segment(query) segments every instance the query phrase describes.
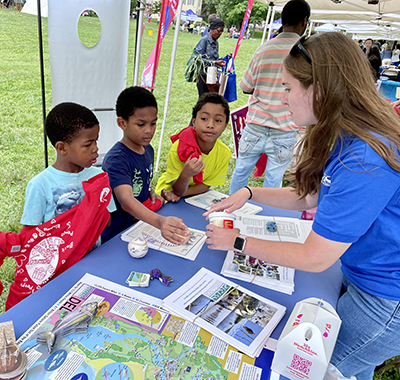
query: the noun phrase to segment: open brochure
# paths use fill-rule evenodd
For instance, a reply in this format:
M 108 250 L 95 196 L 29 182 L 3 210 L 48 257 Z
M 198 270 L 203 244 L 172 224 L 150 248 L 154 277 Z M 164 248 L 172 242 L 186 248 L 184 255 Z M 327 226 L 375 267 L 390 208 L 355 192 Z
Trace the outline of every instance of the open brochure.
M 203 245 L 207 237 L 206 238 L 205 232 L 195 229 L 189 228 L 190 232 L 190 239 L 185 243 L 180 245 L 176 245 L 164 239 L 161 234 L 160 230 L 142 221 L 139 221 L 128 230 L 121 235 L 121 239 L 128 242 L 137 237 L 143 238 L 147 243 L 149 248 L 155 249 L 167 253 L 191 260 L 195 260 Z
M 151 379 L 196 378 L 200 372 L 205 378 L 236 380 L 255 380 L 261 377 L 261 368 L 254 367 L 254 359 L 244 355 L 204 330 L 181 318 L 172 315 L 163 308 L 161 300 L 94 276 L 86 274 L 27 331 L 17 342 L 28 358 L 28 368 L 27 379 L 32 380 L 123 379 Z M 46 344 L 38 344 L 36 340 L 39 333 L 51 331 L 60 319 L 71 311 L 80 310 L 81 306 L 97 302 L 97 312 L 85 333 L 72 333 L 56 338 L 54 347 L 49 354 Z
M 258 295 L 212 272 L 205 268 L 201 268 L 192 278 L 164 300 L 163 306 L 171 312 L 201 327 L 246 354 L 252 357 L 258 356 L 262 350 L 268 338 L 285 313 L 285 307 Z
M 229 196 L 225 194 L 214 190 L 209 190 L 206 192 L 192 197 L 184 198 L 187 203 L 206 210 L 210 209 L 213 205 L 220 202 Z M 236 211 L 247 214 L 256 214 L 262 211 L 262 207 L 246 202 L 244 206 Z
M 227 255 L 221 270 L 221 274 L 225 276 L 234 278 L 249 282 L 274 290 L 288 294 L 292 294 L 294 290 L 294 269 L 280 266 L 263 261 L 242 253 L 234 251 L 228 251 Z M 235 227 L 240 229 L 242 234 L 266 240 L 279 241 L 285 241 L 303 243 L 311 231 L 312 221 L 306 221 L 293 218 L 287 218 L 260 216 L 250 216 L 241 214 L 237 214 L 237 218 L 235 222 Z
M 220 273 L 225 276 L 249 282 L 274 290 L 287 294 L 292 294 L 294 290 L 294 277 L 295 271 L 294 269 L 271 264 L 242 253 L 234 251 L 228 251 Z

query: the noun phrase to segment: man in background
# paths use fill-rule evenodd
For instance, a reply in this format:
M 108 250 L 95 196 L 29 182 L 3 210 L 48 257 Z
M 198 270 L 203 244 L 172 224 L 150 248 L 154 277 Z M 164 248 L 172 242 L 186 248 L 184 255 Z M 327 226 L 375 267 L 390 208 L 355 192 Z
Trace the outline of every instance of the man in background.
M 293 149 L 296 143 L 296 136 L 298 128 L 294 123 L 287 106 L 282 105 L 281 100 L 284 90 L 282 83 L 282 63 L 294 44 L 306 30 L 310 13 L 310 5 L 304 0 L 291 0 L 283 7 L 282 18 L 283 31 L 276 37 L 270 40 L 257 49 L 240 84 L 244 93 L 251 95 L 248 106 L 246 125 L 243 131 L 239 145 L 239 152 L 234 172 L 231 180 L 230 195 L 248 184 L 248 179 L 259 158 L 265 153 L 268 157 L 265 172 L 264 187 L 281 187 L 283 175 L 293 156 Z

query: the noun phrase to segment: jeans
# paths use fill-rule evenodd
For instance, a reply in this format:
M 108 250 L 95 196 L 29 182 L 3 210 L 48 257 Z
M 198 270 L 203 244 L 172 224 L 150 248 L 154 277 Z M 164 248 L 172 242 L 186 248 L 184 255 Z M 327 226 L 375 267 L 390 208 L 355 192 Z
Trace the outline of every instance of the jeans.
M 230 188 L 230 195 L 248 184 L 248 179 L 262 153 L 269 155 L 265 172 L 265 179 L 262 187 L 271 187 L 276 188 L 282 186 L 282 178 L 293 156 L 293 150 L 296 143 L 296 135 L 297 131 L 283 131 L 268 127 L 250 125 L 246 123 L 246 125 L 242 133 L 239 145 L 239 156 L 237 159 L 235 168 L 232 176 Z
M 381 364 L 386 360 L 400 354 L 400 302 L 386 299 L 368 294 L 356 286 L 344 277 L 343 284 L 347 289 L 338 302 L 337 311 L 342 321 L 341 327 L 331 362 L 345 377 L 356 376 L 357 380 L 371 380 L 376 366 Z

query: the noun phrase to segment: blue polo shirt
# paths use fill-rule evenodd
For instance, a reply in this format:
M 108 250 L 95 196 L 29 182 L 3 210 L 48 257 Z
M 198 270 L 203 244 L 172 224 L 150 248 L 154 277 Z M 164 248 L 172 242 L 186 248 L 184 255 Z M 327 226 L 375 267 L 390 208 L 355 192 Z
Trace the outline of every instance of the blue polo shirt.
M 318 203 L 318 207 L 313 226 L 313 230 L 319 235 L 331 240 L 352 244 L 341 257 L 342 269 L 345 276 L 358 287 L 371 294 L 394 300 L 400 300 L 400 173 L 394 170 L 368 144 L 356 137 L 348 136 L 337 141 L 327 162 L 321 183 Z

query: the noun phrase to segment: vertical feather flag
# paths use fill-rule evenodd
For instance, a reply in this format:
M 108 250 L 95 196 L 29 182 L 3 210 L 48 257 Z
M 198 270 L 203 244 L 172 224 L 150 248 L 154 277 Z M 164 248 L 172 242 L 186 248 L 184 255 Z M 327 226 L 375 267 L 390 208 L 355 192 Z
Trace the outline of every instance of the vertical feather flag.
M 152 52 L 147 61 L 144 69 L 142 75 L 141 82 L 141 86 L 151 89 L 154 89 L 155 78 L 160 56 L 161 46 L 166 33 L 170 26 L 175 15 L 178 5 L 178 0 L 163 0 L 161 10 L 159 26 L 157 40 L 156 44 Z

